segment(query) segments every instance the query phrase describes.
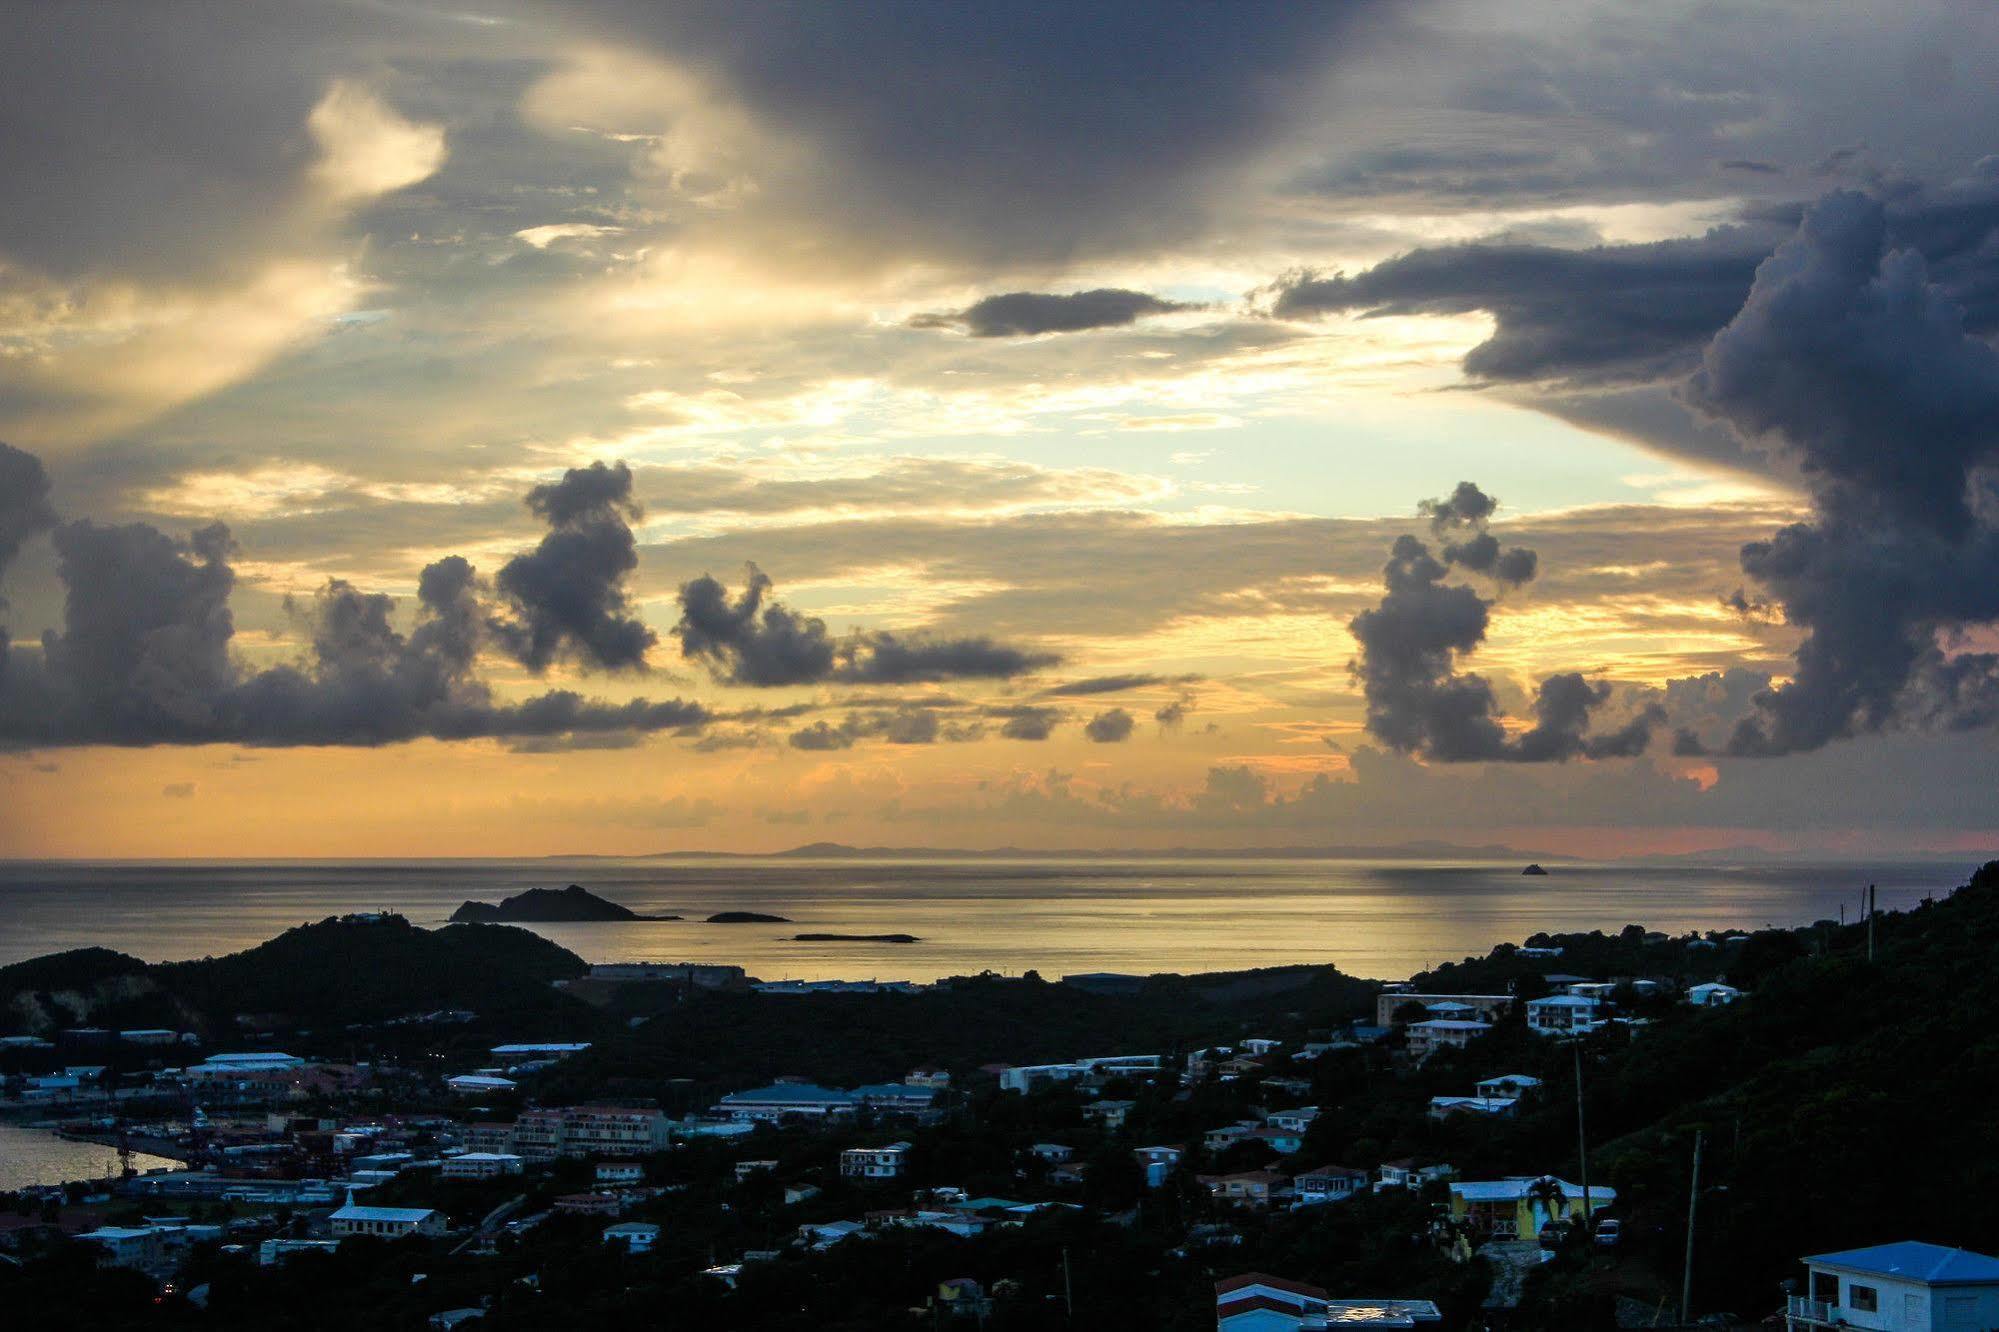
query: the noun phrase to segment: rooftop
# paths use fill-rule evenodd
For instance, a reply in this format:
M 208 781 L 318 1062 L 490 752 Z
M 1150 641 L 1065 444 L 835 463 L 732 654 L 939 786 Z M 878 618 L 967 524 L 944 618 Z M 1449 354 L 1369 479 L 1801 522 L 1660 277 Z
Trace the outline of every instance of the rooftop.
M 1999 1284 L 1999 1259 L 1965 1250 L 1915 1241 L 1905 1241 L 1812 1256 L 1804 1259 L 1806 1263 L 1923 1282 L 1932 1285 Z
M 349 1202 L 331 1214 L 333 1220 L 352 1221 L 370 1221 L 408 1223 L 418 1223 L 432 1215 L 435 1209 L 427 1208 L 404 1208 L 357 1205 Z

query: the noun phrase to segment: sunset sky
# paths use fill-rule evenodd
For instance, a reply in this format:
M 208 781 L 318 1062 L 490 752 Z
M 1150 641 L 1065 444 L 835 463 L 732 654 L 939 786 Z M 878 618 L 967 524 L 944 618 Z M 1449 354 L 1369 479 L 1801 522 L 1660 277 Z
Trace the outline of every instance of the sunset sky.
M 805 842 L 980 848 L 1380 845 L 1421 838 L 1603 855 L 1754 844 L 1840 853 L 1989 847 L 1999 827 L 1999 353 L 1999 8 L 1937 4 L 724 4 L 655 0 L 200 2 L 20 6 L 0 57 L 0 856 L 482 856 L 781 848 Z

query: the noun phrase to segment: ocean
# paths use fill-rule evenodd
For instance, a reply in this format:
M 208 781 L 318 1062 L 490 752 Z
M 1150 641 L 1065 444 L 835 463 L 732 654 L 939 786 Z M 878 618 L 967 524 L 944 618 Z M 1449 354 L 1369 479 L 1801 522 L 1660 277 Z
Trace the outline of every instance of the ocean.
M 1296 859 L 712 858 L 358 862 L 0 863 L 0 964 L 83 945 L 108 947 L 155 962 L 242 950 L 297 924 L 351 911 L 392 909 L 427 927 L 443 924 L 460 902 L 573 883 L 642 913 L 685 915 L 681 922 L 536 925 L 533 929 L 592 962 L 629 960 L 730 962 L 763 979 L 929 979 L 965 973 L 1188 972 L 1328 962 L 1353 975 L 1391 980 L 1543 931 L 1616 930 L 1631 922 L 1662 931 L 1789 926 L 1856 912 L 1865 885 L 1876 884 L 1883 909 L 1900 909 L 1965 881 L 1975 864 L 1941 862 L 1711 865 L 1551 862 L 1547 877 L 1522 876 L 1520 862 Z M 918 944 L 796 943 L 797 932 L 912 933 Z M 702 918 L 729 909 L 784 915 L 790 924 L 707 925 Z

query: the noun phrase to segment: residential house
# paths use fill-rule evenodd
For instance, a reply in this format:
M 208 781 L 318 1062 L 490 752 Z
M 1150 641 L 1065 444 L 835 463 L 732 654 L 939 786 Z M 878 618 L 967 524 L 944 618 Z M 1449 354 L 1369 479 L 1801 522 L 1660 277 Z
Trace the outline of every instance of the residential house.
M 354 1204 L 350 1190 L 347 1203 L 332 1213 L 329 1219 L 332 1234 L 339 1238 L 366 1235 L 395 1238 L 413 1235 L 434 1236 L 443 1234 L 446 1228 L 446 1219 L 443 1213 L 431 1208 L 365 1206 Z
M 1098 1100 L 1081 1108 L 1086 1117 L 1094 1119 L 1107 1131 L 1113 1131 L 1122 1127 L 1135 1103 L 1129 1100 L 1113 1100 Z
M 1304 1134 L 1302 1130 L 1282 1128 L 1267 1123 L 1251 1132 L 1250 1137 L 1262 1142 L 1279 1155 L 1291 1155 L 1302 1149 Z
M 1688 988 L 1685 999 L 1690 1005 L 1706 1007 L 1727 1005 L 1741 998 L 1743 992 L 1735 987 L 1719 982 L 1709 982 Z
M 1261 1084 L 1264 1091 L 1273 1091 L 1301 1097 L 1310 1094 L 1313 1085 L 1308 1079 L 1289 1077 L 1266 1077 Z M 1311 1053 L 1316 1049 L 1322 1054 L 1325 1047 L 1306 1046 L 1294 1058 L 1315 1058 L 1317 1054 Z
M 1133 1154 L 1143 1174 L 1147 1188 L 1162 1187 L 1178 1166 L 1184 1152 L 1180 1145 L 1156 1145 L 1134 1149 Z
M 1289 1177 L 1276 1171 L 1260 1170 L 1229 1174 L 1196 1176 L 1198 1180 L 1216 1200 L 1239 1206 L 1261 1209 L 1289 1199 L 1291 1193 Z
M 1074 1149 L 1065 1145 L 1053 1143 L 1035 1143 L 1030 1148 L 1031 1154 L 1043 1161 L 1053 1164 L 1060 1164 L 1069 1161 L 1074 1156 Z
M 1456 1175 L 1455 1167 L 1445 1164 L 1432 1164 L 1420 1165 L 1413 1159 L 1406 1158 L 1382 1163 L 1376 1189 L 1399 1187 L 1419 1189 L 1430 1183 L 1448 1180 Z
M 1564 950 L 1558 946 L 1523 946 L 1516 947 L 1515 952 L 1517 956 L 1539 959 L 1549 959 L 1560 957 Z
M 1210 1154 L 1222 1152 L 1235 1145 L 1252 1137 L 1260 1126 L 1256 1120 L 1244 1120 L 1207 1131 L 1204 1135 L 1204 1146 Z
M 839 1166 L 842 1177 L 872 1180 L 889 1180 L 898 1178 L 904 1173 L 911 1144 L 907 1142 L 896 1142 L 884 1146 L 849 1148 L 841 1152 Z
M 1263 1038 L 1250 1038 L 1242 1042 L 1243 1048 L 1251 1055 L 1260 1056 L 1267 1055 L 1285 1043 L 1280 1040 Z
M 1482 1080 L 1475 1085 L 1475 1094 L 1480 1097 L 1494 1099 L 1516 1099 L 1530 1092 L 1537 1092 L 1543 1084 L 1540 1079 L 1528 1075 L 1508 1074 Z
M 1787 1299 L 1786 1332 L 1838 1327 L 1889 1332 L 1979 1332 L 1999 1326 L 1999 1258 L 1928 1243 L 1906 1241 L 1805 1257 L 1808 1275 L 1805 1293 Z
M 1334 1328 L 1414 1329 L 1441 1322 L 1441 1314 L 1434 1302 L 1387 1299 L 1333 1299 L 1321 1288 L 1259 1273 L 1248 1273 L 1216 1283 L 1216 1323 L 1219 1332 L 1296 1332 Z
M 1302 1106 L 1267 1114 L 1264 1122 L 1270 1127 L 1302 1135 L 1320 1114 L 1318 1106 Z
M 656 1245 L 662 1228 L 657 1224 L 646 1222 L 622 1222 L 605 1228 L 601 1235 L 604 1243 L 624 1247 L 629 1253 L 638 1254 L 649 1253 Z
M 645 1166 L 637 1162 L 606 1161 L 596 1164 L 594 1171 L 594 1182 L 600 1186 L 629 1186 L 643 1184 L 645 1177 Z
M 1481 1021 L 1437 1019 L 1410 1023 L 1405 1026 L 1406 1048 L 1411 1057 L 1420 1062 L 1442 1048 L 1464 1048 L 1473 1040 L 1488 1034 L 1492 1029 L 1491 1024 Z
M 519 1155 L 511 1153 L 477 1152 L 465 1152 L 456 1156 L 444 1158 L 440 1172 L 444 1179 L 488 1179 L 522 1173 L 523 1161 Z
M 1603 1002 L 1596 998 L 1572 993 L 1531 1000 L 1526 1006 L 1528 1027 L 1537 1033 L 1554 1034 L 1594 1030 L 1603 1017 Z
M 1428 1117 L 1441 1122 L 1454 1116 L 1495 1117 L 1513 1115 L 1519 1101 L 1513 1097 L 1461 1096 L 1433 1096 L 1429 1101 Z
M 800 1242 L 813 1249 L 824 1249 L 856 1235 L 865 1235 L 866 1227 L 863 1223 L 845 1220 L 823 1223 L 808 1223 L 800 1226 L 798 1232 Z
M 1061 1186 L 1080 1186 L 1085 1182 L 1090 1168 L 1088 1162 L 1072 1162 L 1057 1165 L 1049 1173 L 1048 1179 L 1051 1184 Z
M 1368 1190 L 1369 1178 L 1366 1172 L 1339 1166 L 1326 1166 L 1297 1174 L 1293 1177 L 1294 1207 L 1304 1207 L 1342 1200 Z
M 456 1095 L 471 1096 L 488 1096 L 509 1094 L 518 1090 L 518 1082 L 503 1076 L 484 1074 L 464 1074 L 445 1079 L 446 1089 Z
M 818 1196 L 823 1191 L 816 1185 L 805 1183 L 796 1183 L 785 1186 L 783 1190 L 783 1203 L 788 1206 L 800 1204 Z
M 1551 1176 L 1530 1177 L 1522 1176 L 1495 1181 L 1453 1182 L 1449 1186 L 1451 1216 L 1468 1221 L 1478 1232 L 1495 1239 L 1535 1240 L 1549 1222 L 1583 1217 L 1585 1210 L 1582 1188 Z M 1606 1186 L 1591 1186 L 1588 1211 L 1602 1210 L 1615 1202 L 1616 1190 Z
M 925 1065 L 911 1071 L 904 1080 L 906 1084 L 919 1087 L 926 1087 L 939 1090 L 946 1089 L 951 1085 L 951 1073 L 934 1065 Z
M 1512 995 L 1446 994 L 1431 994 L 1383 991 L 1377 998 L 1375 1025 L 1384 1028 L 1397 1024 L 1397 1013 L 1412 1003 L 1422 1006 L 1427 1012 L 1439 1004 L 1458 1004 L 1474 1009 L 1484 1020 L 1490 1020 L 1509 1010 L 1513 1002 Z
M 734 1177 L 739 1184 L 744 1181 L 757 1172 L 773 1172 L 779 1167 L 779 1161 L 770 1159 L 747 1159 L 734 1162 Z

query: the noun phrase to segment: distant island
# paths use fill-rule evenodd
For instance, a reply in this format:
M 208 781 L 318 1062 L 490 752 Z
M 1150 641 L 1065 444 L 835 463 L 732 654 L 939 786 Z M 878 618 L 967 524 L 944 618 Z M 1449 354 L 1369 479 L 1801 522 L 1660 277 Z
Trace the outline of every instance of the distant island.
M 1520 872 L 1525 876 L 1546 876 L 1549 872 L 1537 863 L 1530 863 Z
M 793 923 L 783 916 L 747 911 L 723 911 L 707 917 L 707 923 L 733 924 L 748 923 Z
M 869 934 L 817 933 L 803 933 L 793 936 L 795 942 L 869 942 L 903 944 L 920 942 L 919 937 L 904 933 Z
M 467 900 L 449 917 L 452 923 L 558 923 L 680 920 L 676 915 L 646 916 L 595 895 L 578 885 L 572 884 L 561 890 L 534 888 L 504 899 L 497 904 Z

